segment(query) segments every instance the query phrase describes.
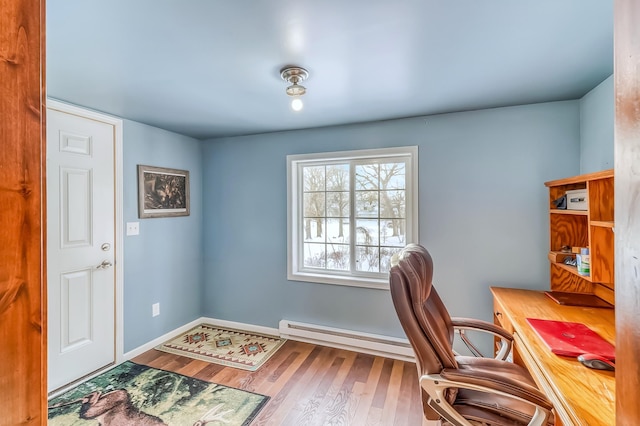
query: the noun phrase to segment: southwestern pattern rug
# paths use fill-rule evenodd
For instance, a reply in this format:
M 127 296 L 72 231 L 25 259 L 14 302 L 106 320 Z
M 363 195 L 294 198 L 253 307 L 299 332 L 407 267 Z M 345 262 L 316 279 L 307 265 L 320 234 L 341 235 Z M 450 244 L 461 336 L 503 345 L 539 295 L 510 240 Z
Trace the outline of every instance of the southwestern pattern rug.
M 248 426 L 258 413 L 268 401 L 270 397 L 204 381 L 127 361 L 49 401 L 48 426 L 86 426 L 93 425 L 116 426 L 128 425 L 149 426 L 205 426 L 225 425 Z
M 222 328 L 206 324 L 201 324 L 192 329 L 156 347 L 155 349 L 167 352 L 236 368 L 252 371 L 256 370 L 262 365 L 285 343 L 285 339 L 227 328 Z

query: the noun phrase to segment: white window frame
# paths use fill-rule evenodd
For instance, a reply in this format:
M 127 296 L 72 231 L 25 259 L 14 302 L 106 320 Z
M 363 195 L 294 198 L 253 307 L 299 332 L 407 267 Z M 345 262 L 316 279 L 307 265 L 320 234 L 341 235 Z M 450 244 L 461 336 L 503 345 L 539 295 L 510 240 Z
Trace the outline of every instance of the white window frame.
M 287 247 L 288 251 L 287 276 L 288 280 L 371 288 L 384 289 L 389 289 L 388 273 L 381 273 L 325 271 L 305 270 L 302 264 L 302 243 L 301 236 L 303 232 L 302 177 L 299 171 L 302 166 L 322 161 L 329 163 L 344 161 L 356 161 L 370 159 L 391 160 L 395 157 L 410 157 L 405 169 L 406 225 L 406 244 L 418 242 L 418 226 L 419 222 L 418 207 L 418 146 L 413 146 L 400 147 L 293 155 L 287 155 Z M 355 200 L 351 199 L 352 205 Z

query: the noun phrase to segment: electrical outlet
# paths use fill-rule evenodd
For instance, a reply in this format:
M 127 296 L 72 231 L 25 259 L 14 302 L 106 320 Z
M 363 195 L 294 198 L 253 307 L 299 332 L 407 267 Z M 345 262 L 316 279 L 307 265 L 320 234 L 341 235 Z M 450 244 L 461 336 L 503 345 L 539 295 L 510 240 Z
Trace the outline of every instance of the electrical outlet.
M 154 317 L 160 315 L 160 304 L 158 303 L 156 303 L 152 305 L 152 316 Z
M 139 235 L 139 222 L 127 222 L 126 225 L 126 235 L 129 236 Z

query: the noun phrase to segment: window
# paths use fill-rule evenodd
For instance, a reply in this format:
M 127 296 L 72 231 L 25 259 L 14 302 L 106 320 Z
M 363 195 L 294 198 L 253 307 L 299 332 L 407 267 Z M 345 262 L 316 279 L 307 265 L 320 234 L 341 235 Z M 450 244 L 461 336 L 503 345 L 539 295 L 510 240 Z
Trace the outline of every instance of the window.
M 410 242 L 417 242 L 418 229 L 417 198 L 417 147 L 394 148 L 288 156 L 288 278 L 292 280 L 380 288 L 388 288 L 388 274 L 391 256 Z

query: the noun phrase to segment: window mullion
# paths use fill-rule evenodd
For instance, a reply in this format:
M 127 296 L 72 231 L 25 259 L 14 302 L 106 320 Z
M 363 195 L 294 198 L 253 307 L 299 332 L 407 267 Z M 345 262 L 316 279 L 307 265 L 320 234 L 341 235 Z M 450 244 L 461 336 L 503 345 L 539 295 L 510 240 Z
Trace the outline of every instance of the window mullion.
M 296 214 L 299 219 L 297 224 L 299 240 L 297 249 L 298 263 L 299 267 L 302 268 L 304 264 L 304 221 L 305 223 L 304 214 L 304 188 L 303 165 L 299 164 L 297 168 L 297 184 L 300 189 L 298 192 L 298 200 L 296 208 L 297 212 Z
M 356 200 L 355 189 L 355 166 L 354 161 L 349 161 L 349 190 L 350 204 L 349 208 L 350 240 L 350 272 L 352 273 L 356 272 L 356 242 L 357 234 L 356 236 L 355 213 Z
M 378 254 L 377 258 L 378 266 L 378 271 L 380 270 L 381 262 L 381 247 L 382 243 L 381 239 L 381 235 L 382 219 L 381 220 L 382 202 L 381 176 L 381 165 L 379 162 L 377 165 L 377 180 L 378 178 L 377 187 L 378 196 L 377 211 L 377 225 L 378 223 L 377 232 L 377 236 L 376 240 L 378 241 L 377 246 L 377 250 Z
M 325 263 L 325 270 L 329 269 L 329 255 L 328 232 L 327 195 L 327 167 L 325 164 L 324 169 L 324 192 L 323 190 L 324 198 L 324 205 L 322 223 L 323 221 L 323 237 L 324 241 Z

